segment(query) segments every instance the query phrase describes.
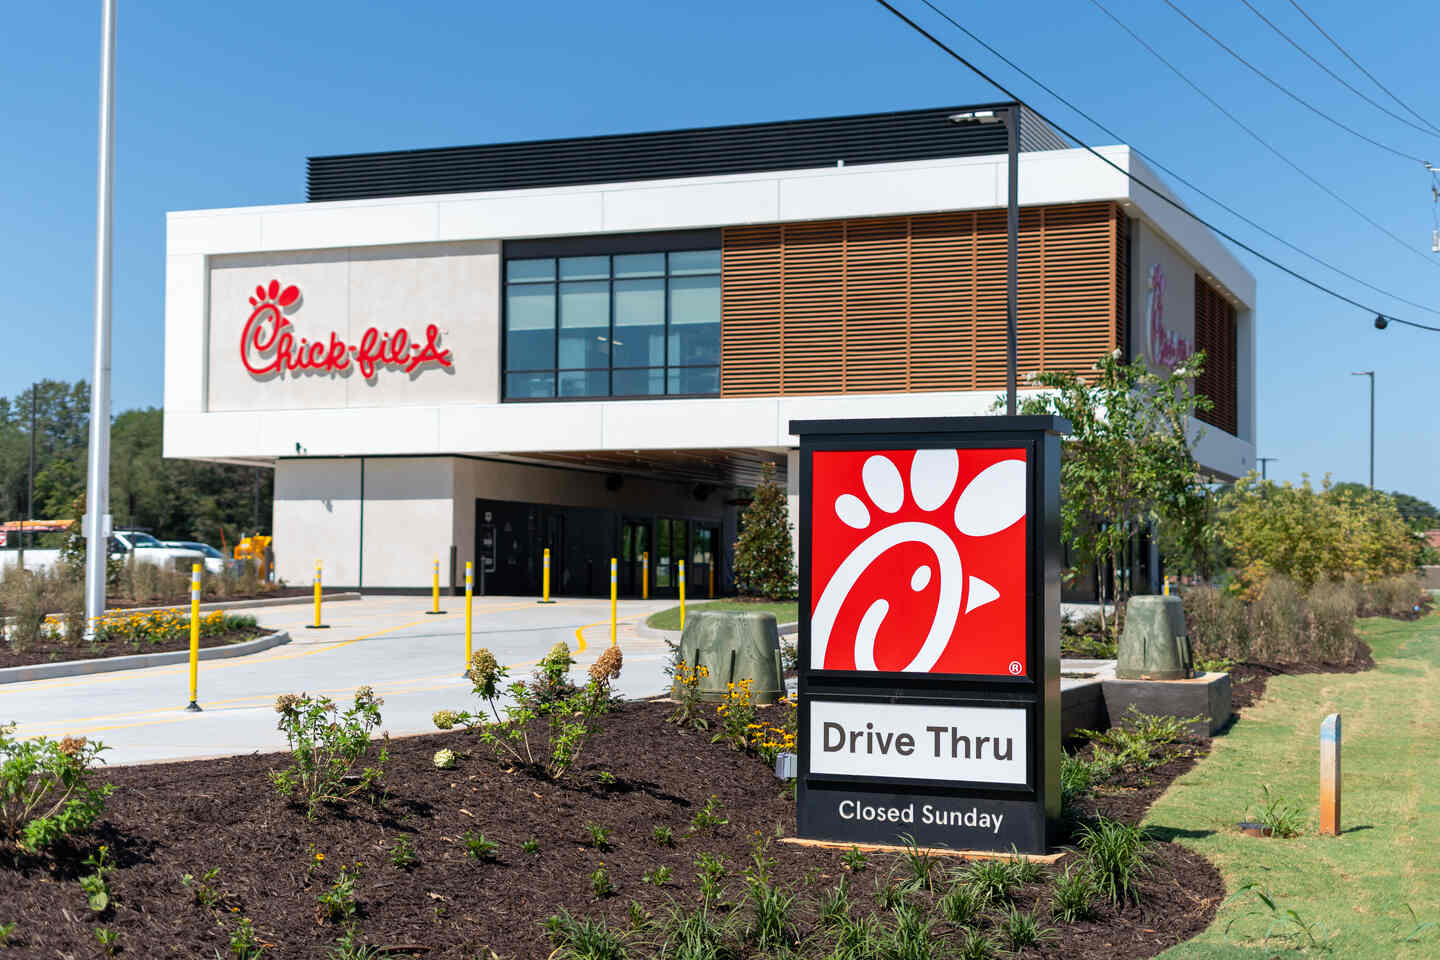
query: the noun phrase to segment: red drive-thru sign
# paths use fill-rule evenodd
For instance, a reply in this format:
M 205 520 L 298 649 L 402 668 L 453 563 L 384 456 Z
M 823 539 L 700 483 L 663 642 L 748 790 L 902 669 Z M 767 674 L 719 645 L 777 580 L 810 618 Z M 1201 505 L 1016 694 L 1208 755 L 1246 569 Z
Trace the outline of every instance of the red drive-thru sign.
M 1027 672 L 1026 596 L 1027 472 L 1025 448 L 953 449 L 818 450 L 813 453 L 811 511 L 811 669 L 1016 676 Z
M 1044 851 L 1055 837 L 1060 814 L 1059 539 L 1060 437 L 1071 429 L 1064 420 L 1046 416 L 791 421 L 790 432 L 798 438 L 800 624 L 797 688 L 797 832 L 800 837 L 844 843 L 917 844 L 963 850 Z
M 414 340 L 406 329 L 384 330 L 371 326 L 362 333 L 357 343 L 349 343 L 332 330 L 327 337 L 298 336 L 290 318 L 304 303 L 297 285 L 283 286 L 273 278 L 268 285 L 258 285 L 249 300 L 252 309 L 241 335 L 240 358 L 247 371 L 255 377 L 267 377 L 287 372 L 293 375 L 304 372 L 345 374 L 354 366 L 366 380 L 373 379 L 383 367 L 410 373 L 428 364 L 453 367 L 451 351 L 440 347 L 440 328 L 432 323 L 425 327 L 425 343 Z

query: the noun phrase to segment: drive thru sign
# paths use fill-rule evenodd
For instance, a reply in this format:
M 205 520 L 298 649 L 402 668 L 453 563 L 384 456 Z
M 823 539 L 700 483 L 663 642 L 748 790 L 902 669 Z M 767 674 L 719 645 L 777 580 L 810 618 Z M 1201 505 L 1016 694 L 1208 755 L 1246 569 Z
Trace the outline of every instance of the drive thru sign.
M 1070 425 L 1052 417 L 981 417 L 898 420 L 796 421 L 789 430 L 800 438 L 800 574 L 798 835 L 846 842 L 895 843 L 908 836 L 923 845 L 1034 852 L 1046 850 L 1059 814 L 1059 439 Z

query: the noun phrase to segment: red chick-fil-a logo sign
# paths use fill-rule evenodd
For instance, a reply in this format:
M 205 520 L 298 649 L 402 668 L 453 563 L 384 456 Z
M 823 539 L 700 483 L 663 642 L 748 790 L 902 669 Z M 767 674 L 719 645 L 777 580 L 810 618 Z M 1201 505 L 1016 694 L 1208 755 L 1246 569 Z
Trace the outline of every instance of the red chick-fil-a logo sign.
M 1027 451 L 1007 448 L 855 451 L 814 451 L 812 470 L 811 562 L 812 604 L 811 669 L 1019 676 L 1026 674 Z
M 1164 294 L 1166 282 L 1163 270 L 1158 263 L 1150 268 L 1146 296 L 1146 305 L 1149 323 L 1149 337 L 1151 358 L 1157 364 L 1173 368 L 1188 359 L 1192 351 L 1189 343 L 1164 326 Z
M 454 367 L 451 352 L 439 346 L 440 330 L 434 323 L 426 326 L 424 344 L 412 339 L 404 327 L 388 332 L 372 326 L 361 335 L 358 343 L 350 344 L 332 330 L 327 339 L 296 337 L 289 317 L 304 303 L 298 285 L 283 286 L 273 278 L 267 286 L 257 286 L 250 300 L 252 311 L 242 331 L 240 353 L 245 368 L 255 377 L 269 377 L 286 372 L 345 373 L 354 365 L 365 379 L 373 379 L 380 368 L 396 368 L 409 373 L 431 363 L 448 368 Z

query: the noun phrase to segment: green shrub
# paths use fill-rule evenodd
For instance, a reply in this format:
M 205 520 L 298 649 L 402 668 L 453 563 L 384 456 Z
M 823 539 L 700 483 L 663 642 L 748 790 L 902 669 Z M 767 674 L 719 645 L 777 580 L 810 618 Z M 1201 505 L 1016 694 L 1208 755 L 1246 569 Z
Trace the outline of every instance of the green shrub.
M 1117 907 L 1123 900 L 1138 900 L 1138 881 L 1141 874 L 1148 871 L 1144 861 L 1145 834 L 1141 828 L 1100 817 L 1095 824 L 1082 826 L 1078 845 L 1085 854 L 1085 864 L 1094 877 L 1099 888 Z
M 1423 609 L 1429 599 L 1427 592 L 1419 578 L 1414 575 L 1401 575 L 1382 579 L 1360 586 L 1356 600 L 1362 616 L 1387 616 L 1391 617 L 1410 616 L 1418 608 Z
M 327 697 L 287 694 L 278 697 L 275 708 L 280 717 L 278 726 L 286 735 L 292 758 L 291 766 L 281 771 L 270 771 L 271 780 L 282 795 L 305 804 L 308 816 L 313 817 L 322 803 L 341 803 L 357 795 L 376 796 L 382 783 L 384 767 L 388 760 L 388 747 L 382 746 L 374 766 L 366 766 L 352 779 L 352 773 L 369 752 L 371 732 L 379 725 L 381 700 L 368 685 L 356 690 L 352 707 L 337 716 L 337 706 Z
M 740 532 L 735 544 L 733 567 L 736 585 L 743 596 L 782 600 L 796 596 L 796 569 L 786 494 L 775 481 L 773 465 L 765 464 L 761 481 L 755 488 L 752 501 L 739 516 Z
M 1061 875 L 1055 878 L 1052 888 L 1051 910 L 1053 920 L 1071 924 L 1090 917 L 1093 913 L 1094 902 L 1099 894 L 1099 887 L 1092 872 L 1084 864 L 1069 864 Z
M 972 883 L 956 882 L 939 900 L 937 906 L 941 914 L 948 922 L 960 926 L 966 926 L 974 922 L 983 912 L 989 901 L 986 892 Z
M 438 728 L 448 730 L 459 724 L 477 731 L 480 739 L 500 757 L 539 772 L 557 781 L 576 765 L 587 742 L 598 728 L 600 716 L 612 709 L 612 683 L 620 675 L 623 659 L 619 646 L 608 647 L 588 670 L 589 680 L 584 687 L 567 694 L 563 692 L 569 682 L 566 676 L 571 661 L 567 647 L 563 658 L 559 655 L 562 644 L 555 646 L 542 664 L 535 683 L 514 683 L 502 692 L 501 685 L 509 670 L 498 663 L 491 651 L 483 648 L 473 653 L 469 673 L 474 694 L 485 702 L 490 714 L 447 710 L 435 711 L 432 720 Z M 531 725 L 538 721 L 545 723 L 546 737 L 532 739 Z M 502 719 L 497 703 L 504 696 L 511 700 Z
M 41 851 L 87 830 L 104 812 L 105 800 L 113 791 L 113 785 L 94 783 L 94 763 L 105 746 L 82 737 L 66 737 L 59 741 L 43 737 L 21 741 L 13 737 L 15 724 L 0 724 L 0 840 L 31 852 Z
M 575 918 L 562 908 L 560 913 L 549 918 L 544 924 L 552 942 L 557 948 L 551 956 L 559 960 L 624 960 L 627 956 L 623 933 L 611 929 L 604 918 Z
M 1305 815 L 1301 809 L 1288 803 L 1284 799 L 1273 794 L 1269 785 L 1263 785 L 1262 789 L 1264 798 L 1258 811 L 1254 813 L 1247 812 L 1247 817 L 1269 828 L 1273 837 L 1287 839 L 1299 836 L 1306 822 Z
M 1185 589 L 1182 597 L 1192 655 L 1196 661 L 1228 659 L 1240 663 L 1252 660 L 1249 616 L 1245 602 L 1237 594 L 1207 586 L 1197 586 Z

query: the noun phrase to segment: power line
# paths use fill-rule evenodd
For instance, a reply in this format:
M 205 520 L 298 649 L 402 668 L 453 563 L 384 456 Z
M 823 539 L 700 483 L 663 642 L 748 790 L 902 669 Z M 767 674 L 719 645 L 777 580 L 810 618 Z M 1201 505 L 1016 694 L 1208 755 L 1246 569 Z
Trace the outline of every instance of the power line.
M 1336 119 L 1298 95 L 1294 93 L 1251 63 L 1188 15 L 1171 0 L 1163 0 L 1167 5 L 1204 35 L 1239 62 L 1244 65 L 1278 90 L 1330 123 L 1360 139 L 1404 159 L 1423 164 L 1425 160 L 1419 157 L 1388 145 L 1366 135 Z
M 1413 247 L 1400 237 L 1369 216 L 1334 190 L 1319 180 L 1273 145 L 1207 92 L 1126 24 L 1117 17 L 1098 0 L 1090 2 L 1205 100 L 1293 170 L 1394 242 L 1432 267 L 1440 267 L 1440 263 Z
M 1367 312 L 1376 314 L 1377 322 L 1384 320 L 1440 333 L 1440 327 L 1430 326 L 1383 313 L 1365 304 L 1309 278 L 1276 260 L 1201 217 L 1159 189 L 1121 167 L 1062 126 L 1028 104 L 1024 104 L 1033 114 L 1118 173 L 1147 190 L 1165 203 L 1282 272 L 1328 295 Z M 1017 95 L 896 8 L 887 0 L 876 0 L 899 19 L 944 52 L 988 83 L 1009 99 L 1017 103 L 1023 103 Z
M 1382 83 L 1325 30 L 1294 0 L 1290 0 L 1292 6 L 1304 16 L 1306 20 L 1358 69 L 1399 105 L 1432 129 L 1440 130 L 1402 100 Z
M 1375 292 L 1421 310 L 1440 315 L 1440 310 L 1408 299 L 1381 288 L 1330 263 L 1290 242 L 1198 186 L 1147 152 L 1130 145 L 1129 149 L 1175 180 L 1265 235 L 1312 261 Z M 1129 141 L 1007 57 L 960 23 L 930 0 L 921 0 L 924 4 L 994 56 L 1117 142 L 1131 144 Z
M 1298 51 L 1335 80 L 1364 100 L 1373 107 L 1400 122 L 1429 136 L 1440 137 L 1440 133 L 1431 128 L 1418 124 L 1380 104 L 1336 73 L 1297 42 L 1247 0 L 1240 1 L 1276 33 Z

